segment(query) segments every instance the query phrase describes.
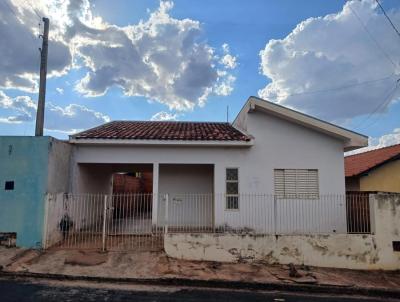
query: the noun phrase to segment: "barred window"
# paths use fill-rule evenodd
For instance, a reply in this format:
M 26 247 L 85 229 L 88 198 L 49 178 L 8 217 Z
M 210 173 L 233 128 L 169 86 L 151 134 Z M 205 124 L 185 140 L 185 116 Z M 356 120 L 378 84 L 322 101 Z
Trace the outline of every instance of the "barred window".
M 226 171 L 226 209 L 229 210 L 235 210 L 239 209 L 239 186 L 238 169 L 236 168 L 227 168 Z
M 291 198 L 314 199 L 318 198 L 319 194 L 318 169 L 274 169 L 274 179 L 275 195 L 279 198 Z

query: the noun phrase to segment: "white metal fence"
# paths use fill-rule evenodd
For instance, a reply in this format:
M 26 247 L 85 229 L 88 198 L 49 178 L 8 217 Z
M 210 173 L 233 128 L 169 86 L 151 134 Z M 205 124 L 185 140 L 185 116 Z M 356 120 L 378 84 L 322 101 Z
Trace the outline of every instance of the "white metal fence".
M 368 195 L 362 194 L 346 195 L 280 196 L 264 194 L 239 194 L 233 198 L 224 194 L 162 194 L 153 196 L 153 194 L 115 194 L 111 195 L 95 194 L 49 194 L 47 200 L 46 230 L 44 247 L 56 246 L 64 248 L 87 248 L 115 250 L 150 249 L 162 248 L 163 234 L 169 232 L 205 232 L 271 234 L 318 234 L 341 233 L 371 233 L 370 207 Z
M 47 248 L 51 247 L 114 250 L 151 249 L 158 249 L 162 247 L 162 230 L 152 223 L 152 194 L 115 194 L 111 195 L 97 194 L 49 194 L 47 198 L 47 216 L 44 247 Z

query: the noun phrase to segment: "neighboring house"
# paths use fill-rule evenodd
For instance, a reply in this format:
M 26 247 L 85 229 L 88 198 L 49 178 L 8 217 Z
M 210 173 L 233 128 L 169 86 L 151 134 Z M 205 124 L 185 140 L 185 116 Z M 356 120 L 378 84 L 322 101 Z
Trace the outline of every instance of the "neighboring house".
M 396 145 L 373 150 L 345 157 L 346 191 L 371 191 L 394 192 L 400 193 L 400 144 Z
M 70 193 L 71 197 L 60 204 L 60 215 L 65 210 L 76 210 L 80 217 L 72 217 L 75 221 L 74 228 L 86 226 L 90 221 L 79 207 L 83 200 L 82 194 L 102 194 L 120 193 L 129 187 L 128 193 L 134 187 L 151 196 L 145 199 L 146 209 L 141 212 L 150 224 L 161 226 L 167 221 L 170 226 L 197 226 L 216 227 L 227 224 L 232 227 L 242 226 L 244 217 L 252 217 L 246 226 L 265 232 L 275 232 L 274 224 L 264 225 L 266 214 L 281 222 L 284 232 L 317 230 L 324 233 L 335 232 L 346 232 L 346 204 L 341 198 L 323 201 L 320 197 L 327 194 L 344 195 L 345 189 L 343 152 L 367 146 L 367 137 L 290 109 L 254 97 L 250 97 L 232 124 L 212 122 L 140 121 L 115 121 L 70 136 L 68 144 L 48 137 L 1 137 L 0 179 L 6 188 L 0 192 L 0 232 L 17 232 L 17 242 L 22 246 L 33 246 L 40 243 L 43 239 L 39 233 L 43 226 L 44 198 L 46 193 Z M 287 216 L 288 211 L 281 211 L 283 216 L 273 217 L 275 211 L 293 199 L 304 200 L 303 209 L 319 209 L 318 215 L 302 216 L 307 223 L 307 229 L 292 228 L 290 222 L 299 220 L 297 209 L 292 207 L 293 217 Z M 90 199 L 84 206 L 86 211 L 93 213 L 92 207 L 97 201 L 96 213 L 89 215 L 101 221 L 104 211 L 115 208 L 103 206 L 103 200 Z M 132 185 L 122 185 L 120 174 L 143 176 L 142 183 L 133 184 L 139 179 L 130 179 Z M 254 199 L 260 194 L 279 199 L 278 205 Z M 45 217 L 54 220 L 52 231 L 56 230 L 61 217 Z M 126 209 L 121 206 L 123 200 L 117 199 L 118 211 L 123 213 Z M 10 181 L 14 181 L 14 191 L 7 189 Z M 175 208 L 179 208 L 179 212 L 169 211 Z

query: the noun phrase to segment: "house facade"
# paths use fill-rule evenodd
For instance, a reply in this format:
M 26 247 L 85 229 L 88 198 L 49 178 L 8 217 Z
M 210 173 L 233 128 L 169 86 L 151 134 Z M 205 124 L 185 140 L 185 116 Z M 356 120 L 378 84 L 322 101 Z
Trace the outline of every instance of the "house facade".
M 364 192 L 378 191 L 385 192 L 400 193 L 400 144 L 397 145 L 381 148 L 345 157 L 346 191 L 351 192 L 366 191 Z
M 169 225 L 180 225 L 203 224 L 209 226 L 229 225 L 234 226 L 240 224 L 244 216 L 248 217 L 252 215 L 249 211 L 252 200 L 247 194 L 264 194 L 278 197 L 283 200 L 296 199 L 304 199 L 305 207 L 321 195 L 331 194 L 344 195 L 345 191 L 343 152 L 367 145 L 367 137 L 281 106 L 251 96 L 231 126 L 226 123 L 162 122 L 113 122 L 70 136 L 70 142 L 74 147 L 71 175 L 71 192 L 75 194 L 86 193 L 112 194 L 112 178 L 114 173 L 129 172 L 151 172 L 153 176 L 152 224 L 162 225 L 165 221 L 166 207 L 182 207 L 174 216 L 169 215 L 168 220 Z M 342 200 L 338 200 L 324 225 L 327 231 L 338 231 L 346 229 L 346 210 Z M 265 204 L 257 210 L 265 212 L 274 212 Z M 315 224 L 321 224 L 326 217 L 313 217 Z M 254 217 L 251 227 L 256 228 L 261 223 L 256 219 L 264 219 Z M 201 201 L 191 198 L 190 194 L 200 196 Z M 200 219 L 198 216 L 199 206 L 204 213 Z M 165 195 L 168 195 L 169 203 L 165 203 Z

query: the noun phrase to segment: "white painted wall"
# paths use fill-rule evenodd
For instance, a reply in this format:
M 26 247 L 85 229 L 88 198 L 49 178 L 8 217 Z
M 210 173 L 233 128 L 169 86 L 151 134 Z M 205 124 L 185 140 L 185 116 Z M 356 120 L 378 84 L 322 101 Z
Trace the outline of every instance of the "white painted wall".
M 163 164 L 159 166 L 159 194 L 163 195 L 168 194 L 169 199 L 168 204 L 168 226 L 188 226 L 201 227 L 213 225 L 213 177 L 214 169 L 213 165 L 197 165 Z M 158 209 L 158 222 L 161 226 L 165 224 L 165 215 L 166 201 L 163 197 L 160 201 Z
M 343 142 L 337 139 L 265 113 L 251 112 L 243 123 L 246 123 L 247 132 L 254 136 L 255 142 L 252 147 L 194 147 L 184 146 L 180 147 L 162 146 L 80 145 L 75 151 L 75 166 L 80 163 L 146 163 L 173 164 L 209 164 L 214 165 L 214 193 L 219 194 L 225 193 L 225 168 L 230 167 L 239 167 L 239 187 L 240 193 L 257 193 L 274 194 L 273 175 L 274 168 L 309 169 L 318 169 L 320 194 L 345 194 L 344 175 Z M 242 214 L 247 208 L 241 204 L 239 212 L 225 211 L 225 200 L 223 198 L 215 203 L 215 221 L 216 225 L 224 224 L 224 219 L 228 219 L 231 224 L 240 224 Z M 320 217 L 332 217 L 327 226 L 329 230 L 344 230 L 346 226 L 344 222 L 345 216 L 345 205 L 338 203 L 333 206 L 334 212 L 319 212 Z M 74 168 L 73 179 L 79 177 L 78 172 Z M 327 224 L 325 218 L 315 222 Z M 74 192 L 78 185 L 73 188 Z

